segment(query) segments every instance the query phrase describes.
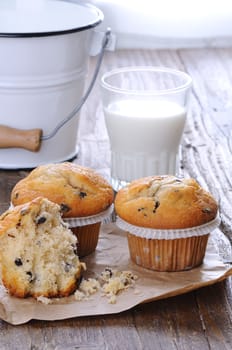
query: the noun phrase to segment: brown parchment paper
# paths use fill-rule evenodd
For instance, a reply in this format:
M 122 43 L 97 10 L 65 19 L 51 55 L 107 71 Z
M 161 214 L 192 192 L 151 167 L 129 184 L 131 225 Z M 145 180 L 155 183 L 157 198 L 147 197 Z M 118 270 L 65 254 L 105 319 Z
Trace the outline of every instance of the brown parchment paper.
M 135 286 L 119 293 L 115 304 L 110 304 L 108 298 L 102 295 L 100 291 L 92 295 L 88 300 L 76 301 L 73 296 L 56 300 L 51 304 L 44 304 L 31 298 L 25 299 L 21 299 L 9 296 L 3 286 L 0 285 L 0 318 L 11 324 L 20 324 L 25 323 L 32 319 L 47 320 L 57 320 L 85 316 L 101 315 L 118 313 L 129 309 L 141 303 L 147 302 L 181 294 L 208 285 L 215 283 L 226 278 L 232 274 L 232 268 L 221 261 L 217 250 L 212 240 L 209 241 L 204 262 L 201 266 L 189 271 L 177 272 L 156 272 L 141 268 L 130 261 L 126 235 L 112 224 L 104 224 L 102 227 L 96 252 L 81 260 L 87 263 L 87 270 L 83 278 L 93 277 L 97 277 L 107 266 L 119 270 L 129 270 L 138 276 Z

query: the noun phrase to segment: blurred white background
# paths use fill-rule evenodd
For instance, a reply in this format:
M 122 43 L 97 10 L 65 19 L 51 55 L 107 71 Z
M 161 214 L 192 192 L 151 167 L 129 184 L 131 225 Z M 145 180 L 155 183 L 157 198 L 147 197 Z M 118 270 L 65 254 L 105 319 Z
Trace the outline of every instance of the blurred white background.
M 98 30 L 103 30 L 108 26 L 110 26 L 117 39 L 116 48 L 172 48 L 195 47 L 227 47 L 232 46 L 232 0 L 67 0 L 72 2 L 91 3 L 95 5 L 103 11 L 105 17 L 104 21 Z

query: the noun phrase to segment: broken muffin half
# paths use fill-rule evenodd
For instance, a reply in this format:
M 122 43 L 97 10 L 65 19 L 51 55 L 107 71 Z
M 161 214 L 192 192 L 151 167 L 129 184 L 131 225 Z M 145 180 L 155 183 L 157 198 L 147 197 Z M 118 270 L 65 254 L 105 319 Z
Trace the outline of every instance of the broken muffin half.
M 41 296 L 48 297 L 62 297 L 70 295 L 77 289 L 84 265 L 80 262 L 76 248 L 76 237 L 63 221 L 60 214 L 60 206 L 42 197 L 38 197 L 30 202 L 20 205 L 8 210 L 0 216 L 0 266 L 2 282 L 10 294 L 22 298 L 31 296 L 36 298 Z

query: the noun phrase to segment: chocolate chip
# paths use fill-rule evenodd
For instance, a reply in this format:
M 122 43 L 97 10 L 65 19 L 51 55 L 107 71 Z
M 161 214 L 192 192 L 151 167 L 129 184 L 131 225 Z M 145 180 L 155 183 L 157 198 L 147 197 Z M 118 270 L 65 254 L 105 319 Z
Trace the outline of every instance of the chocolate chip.
M 16 228 L 19 228 L 21 225 L 21 220 L 19 220 L 16 225 Z
M 22 260 L 20 259 L 22 258 L 16 258 L 14 262 L 16 266 L 22 266 L 23 264 Z
M 158 201 L 156 201 L 155 204 L 153 211 L 153 213 L 155 213 L 157 209 L 160 205 L 160 202 Z
M 78 253 L 76 245 L 72 244 L 72 246 L 74 254 L 78 256 Z
M 67 272 L 68 273 L 72 267 L 72 265 L 70 263 L 66 262 L 64 268 L 65 272 Z
M 122 280 L 123 285 L 126 286 L 130 284 L 130 282 L 128 278 L 126 277 L 125 276 Z
M 87 196 L 87 193 L 82 191 L 80 191 L 79 196 L 81 198 L 83 198 Z
M 39 216 L 36 220 L 36 224 L 39 224 L 37 225 L 42 224 L 45 222 L 46 222 L 47 218 L 46 220 L 46 217 L 42 216 L 40 218 Z
M 31 271 L 27 271 L 26 274 L 28 275 L 29 283 L 32 283 L 35 279 L 35 278 L 32 273 Z
M 109 268 L 105 268 L 105 272 L 107 272 L 108 273 L 110 278 L 113 276 L 113 273 L 111 269 Z
M 70 211 L 70 207 L 67 205 L 63 203 L 61 203 L 60 208 L 61 208 L 61 212 L 66 213 L 66 212 Z
M 142 207 L 137 209 L 139 212 L 145 209 L 146 208 Z

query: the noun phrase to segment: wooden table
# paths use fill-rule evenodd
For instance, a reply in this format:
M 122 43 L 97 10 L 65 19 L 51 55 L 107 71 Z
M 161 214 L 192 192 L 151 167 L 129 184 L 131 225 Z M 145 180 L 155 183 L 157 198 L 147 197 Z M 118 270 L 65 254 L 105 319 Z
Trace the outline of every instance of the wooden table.
M 183 350 L 210 349 L 215 350 L 232 348 L 232 292 L 231 277 L 227 280 L 183 295 L 141 305 L 120 314 L 97 317 L 86 317 L 53 322 L 33 321 L 23 325 L 13 326 L 0 320 L 0 349 L 14 350 L 19 349 L 90 349 L 124 349 L 139 350 L 170 349 Z M 231 164 L 232 150 L 232 49 L 202 49 L 147 51 L 118 51 L 113 53 L 107 52 L 100 73 L 115 67 L 131 65 L 159 65 L 173 67 L 187 72 L 193 77 L 192 112 L 187 123 L 182 143 L 182 156 L 181 171 L 184 175 L 196 178 L 203 186 L 214 194 L 219 199 L 222 222 L 220 228 L 223 233 L 223 243 L 229 250 L 232 239 L 231 219 L 232 207 L 232 168 Z M 109 178 L 110 157 L 108 140 L 100 100 L 99 84 L 96 84 L 82 112 L 79 130 L 79 154 L 75 162 L 96 169 Z M 27 174 L 27 170 L 0 170 L 0 211 L 5 210 L 9 204 L 9 196 L 12 188 L 16 182 Z M 90 66 L 90 77 L 95 65 L 94 58 Z

